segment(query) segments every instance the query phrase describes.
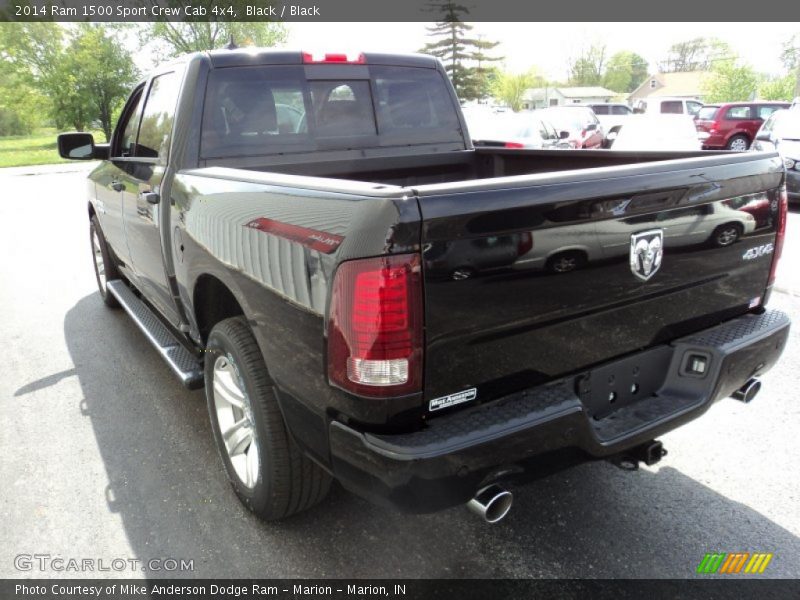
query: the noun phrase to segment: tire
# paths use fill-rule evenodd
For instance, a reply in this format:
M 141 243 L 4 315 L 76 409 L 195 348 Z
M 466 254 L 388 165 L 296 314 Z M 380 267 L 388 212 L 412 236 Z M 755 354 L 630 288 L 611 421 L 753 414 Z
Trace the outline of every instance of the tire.
M 734 135 L 728 142 L 727 146 L 726 146 L 728 150 L 739 151 L 745 151 L 749 149 L 750 143 L 749 139 L 743 135 Z
M 96 216 L 92 216 L 90 223 L 90 242 L 92 251 L 94 268 L 98 289 L 102 299 L 106 306 L 116 308 L 120 306 L 115 296 L 108 292 L 107 283 L 109 281 L 120 279 L 120 274 L 114 261 L 103 234 Z
M 205 354 L 205 375 L 207 404 L 216 445 L 234 491 L 247 508 L 264 520 L 278 520 L 307 509 L 320 502 L 327 495 L 331 482 L 331 476 L 300 451 L 288 434 L 277 400 L 275 387 L 269 375 L 258 345 L 244 317 L 235 317 L 221 321 L 211 330 Z M 229 441 L 227 446 L 221 428 L 225 430 Z
M 546 265 L 548 271 L 559 274 L 571 272 L 581 268 L 587 263 L 587 257 L 582 251 L 566 251 L 557 254 L 549 258 Z
M 721 247 L 725 247 L 733 245 L 739 239 L 743 232 L 743 229 L 741 225 L 737 223 L 727 223 L 716 228 L 712 234 L 711 239 L 712 246 Z

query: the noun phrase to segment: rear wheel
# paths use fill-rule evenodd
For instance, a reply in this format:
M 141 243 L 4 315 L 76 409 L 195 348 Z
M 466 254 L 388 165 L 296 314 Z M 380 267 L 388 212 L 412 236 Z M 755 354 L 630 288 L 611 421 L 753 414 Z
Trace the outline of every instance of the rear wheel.
M 548 270 L 554 273 L 567 273 L 578 269 L 585 265 L 587 258 L 583 252 L 577 251 L 567 251 L 555 255 L 548 260 L 547 265 Z
M 211 423 L 217 447 L 234 490 L 244 504 L 254 513 L 265 520 L 277 520 L 309 508 L 323 499 L 329 490 L 331 477 L 315 463 L 303 454 L 289 437 L 278 404 L 275 387 L 268 374 L 262 355 L 248 324 L 243 317 L 235 317 L 219 322 L 210 333 L 205 355 L 206 394 Z
M 97 217 L 93 216 L 90 223 L 90 237 L 93 259 L 94 268 L 98 287 L 101 297 L 106 305 L 113 308 L 120 307 L 116 298 L 108 292 L 107 282 L 121 278 L 119 272 L 114 262 L 99 224 Z
M 750 143 L 747 137 L 743 135 L 734 135 L 729 141 L 727 145 L 727 149 L 734 151 L 745 151 L 749 149 Z

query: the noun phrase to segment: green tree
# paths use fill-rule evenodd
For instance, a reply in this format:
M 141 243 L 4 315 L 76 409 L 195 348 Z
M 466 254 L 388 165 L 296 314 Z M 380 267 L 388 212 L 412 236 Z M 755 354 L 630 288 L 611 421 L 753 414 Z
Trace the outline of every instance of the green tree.
M 666 57 L 659 65 L 660 71 L 665 73 L 672 72 L 682 72 L 710 70 L 716 62 L 720 62 L 731 58 L 732 52 L 728 44 L 715 38 L 708 38 L 701 37 L 673 44 L 670 48 Z
M 29 107 L 25 110 L 42 110 L 46 98 L 50 115 L 59 129 L 72 128 L 82 132 L 95 121 L 99 121 L 106 135 L 110 135 L 112 111 L 125 96 L 136 75 L 130 56 L 112 36 L 119 32 L 119 27 L 83 24 L 69 30 L 50 22 L 0 24 L 0 54 L 4 60 L 4 68 L 16 83 L 18 94 L 27 88 L 30 93 L 26 101 L 18 97 L 19 105 Z
M 113 123 L 113 115 L 117 107 L 123 103 L 138 75 L 129 54 L 121 44 L 108 34 L 114 31 L 98 25 L 81 24 L 76 31 L 70 44 L 63 62 L 65 70 L 76 75 L 76 88 L 80 95 L 88 101 L 89 116 L 93 120 L 98 120 L 107 140 L 110 139 Z
M 602 83 L 605 66 L 606 56 L 606 46 L 602 44 L 593 44 L 587 48 L 583 48 L 579 56 L 570 61 L 568 75 L 570 85 L 579 86 L 596 86 Z
M 280 23 L 258 22 L 234 22 L 194 21 L 182 22 L 161 21 L 145 24 L 140 33 L 140 41 L 143 45 L 150 44 L 158 58 L 166 58 L 188 53 L 222 48 L 232 40 L 238 46 L 253 46 L 270 47 L 279 45 L 285 42 L 287 37 L 286 27 Z
M 484 96 L 487 90 L 487 64 L 497 61 L 502 58 L 488 54 L 500 43 L 484 40 L 480 36 L 471 37 L 473 26 L 461 20 L 469 12 L 468 7 L 446 0 L 441 2 L 433 2 L 428 5 L 430 11 L 438 13 L 440 20 L 427 28 L 428 36 L 436 40 L 425 44 L 420 52 L 438 57 L 442 61 L 459 98 L 463 100 L 473 100 Z
M 795 94 L 796 78 L 794 74 L 790 74 L 783 77 L 765 81 L 760 85 L 758 94 L 760 98 L 764 100 L 783 101 L 791 101 Z
M 800 33 L 794 35 L 784 43 L 781 58 L 786 68 L 794 77 L 795 84 L 793 92 L 794 96 L 800 96 Z
M 703 86 L 706 93 L 706 101 L 710 103 L 721 102 L 747 101 L 755 97 L 759 83 L 759 78 L 755 71 L 747 65 L 739 65 L 733 60 L 715 62 L 711 69 L 711 75 L 704 81 Z
M 647 78 L 649 70 L 648 62 L 642 56 L 630 51 L 620 51 L 610 57 L 607 63 L 605 72 L 603 76 L 603 86 L 611 90 L 618 92 L 632 92 Z
M 32 22 L 30 23 L 0 23 L 0 53 L 7 68 L 19 83 L 35 89 L 49 101 L 49 113 L 59 128 L 71 126 L 80 131 L 86 126 L 89 111 L 85 102 L 76 89 L 77 79 L 65 64 L 65 30 L 54 22 Z
M 543 77 L 537 74 L 535 70 L 527 71 L 529 72 L 517 74 L 505 72 L 499 72 L 492 87 L 492 94 L 495 98 L 511 108 L 515 112 L 521 110 L 525 91 L 534 87 L 541 87 L 546 83 Z

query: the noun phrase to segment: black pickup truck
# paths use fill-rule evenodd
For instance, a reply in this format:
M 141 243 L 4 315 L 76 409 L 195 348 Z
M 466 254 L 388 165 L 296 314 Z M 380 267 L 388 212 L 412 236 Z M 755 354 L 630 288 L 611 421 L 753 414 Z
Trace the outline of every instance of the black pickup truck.
M 245 505 L 265 519 L 280 519 L 322 500 L 333 478 L 364 498 L 417 513 L 468 503 L 490 521 L 502 519 L 512 503 L 507 487 L 586 460 L 611 459 L 627 465 L 657 461 L 665 451 L 655 438 L 703 414 L 715 401 L 732 395 L 748 402 L 759 389 L 757 377 L 776 363 L 788 338 L 789 318 L 767 306 L 786 225 L 785 171 L 777 153 L 667 153 L 473 148 L 453 89 L 439 61 L 422 55 L 323 55 L 249 49 L 197 53 L 163 66 L 134 89 L 109 144 L 99 145 L 83 132 L 58 137 L 62 157 L 102 161 L 90 174 L 88 213 L 97 283 L 107 306 L 123 306 L 187 387 L 205 387 L 213 433 L 232 486 Z M 755 220 L 753 207 L 767 204 L 770 216 Z

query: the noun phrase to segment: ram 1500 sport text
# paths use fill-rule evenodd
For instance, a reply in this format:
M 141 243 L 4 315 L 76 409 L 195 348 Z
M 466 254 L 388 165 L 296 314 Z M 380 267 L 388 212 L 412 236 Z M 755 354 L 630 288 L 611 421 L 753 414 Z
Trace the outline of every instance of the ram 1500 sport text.
M 733 395 L 748 402 L 759 388 L 757 377 L 776 363 L 786 342 L 790 319 L 767 307 L 786 224 L 785 172 L 778 154 L 473 149 L 452 85 L 438 60 L 420 55 L 323 55 L 249 49 L 193 54 L 161 67 L 132 91 L 109 144 L 96 144 L 88 133 L 61 134 L 58 148 L 65 158 L 102 160 L 89 176 L 88 220 L 98 287 L 107 306 L 123 306 L 187 387 L 205 387 L 213 433 L 232 486 L 245 505 L 266 520 L 285 517 L 321 501 L 334 477 L 348 489 L 373 501 L 421 513 L 467 502 L 490 522 L 502 519 L 512 503 L 507 487 L 589 459 L 657 462 L 664 452 L 656 437 L 702 415 L 715 401 Z M 757 224 L 748 207 L 768 203 L 770 213 Z

